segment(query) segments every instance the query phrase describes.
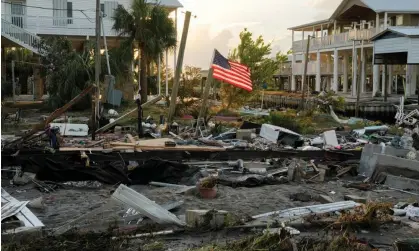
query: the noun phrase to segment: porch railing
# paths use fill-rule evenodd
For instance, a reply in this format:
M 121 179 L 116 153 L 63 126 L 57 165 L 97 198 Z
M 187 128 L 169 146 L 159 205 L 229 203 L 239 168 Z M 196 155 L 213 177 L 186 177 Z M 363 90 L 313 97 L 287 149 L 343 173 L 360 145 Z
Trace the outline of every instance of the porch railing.
M 309 50 L 327 49 L 329 48 L 344 47 L 349 46 L 353 44 L 353 40 L 359 40 L 361 39 L 366 40 L 363 44 L 367 44 L 371 43 L 368 40 L 377 33 L 375 27 L 370 29 L 358 30 L 352 30 L 348 32 L 331 35 L 323 37 L 317 37 L 310 40 L 310 46 Z M 295 52 L 304 52 L 307 44 L 307 40 L 294 41 L 292 50 Z
M 39 51 L 39 47 L 41 40 L 41 38 L 25 29 L 15 25 L 7 21 L 2 18 L 1 25 L 1 31 L 2 35 L 6 37 L 16 43 L 36 53 L 40 52 Z

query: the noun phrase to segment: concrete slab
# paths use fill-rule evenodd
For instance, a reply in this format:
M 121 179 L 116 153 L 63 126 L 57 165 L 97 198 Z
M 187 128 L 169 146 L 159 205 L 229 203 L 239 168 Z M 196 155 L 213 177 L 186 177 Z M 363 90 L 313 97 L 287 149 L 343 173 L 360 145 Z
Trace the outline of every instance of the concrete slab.
M 405 157 L 409 151 L 410 150 L 403 149 L 399 149 L 389 146 L 384 147 L 384 150 L 381 145 L 373 144 L 366 144 L 363 149 L 361 156 L 361 158 L 358 173 L 359 171 L 359 175 L 366 177 L 370 177 L 371 175 L 374 171 L 370 165 L 369 163 L 374 154 L 383 154 L 398 157 Z M 419 156 L 417 156 L 417 160 L 419 160 Z
M 419 175 L 419 161 L 417 160 L 411 160 L 384 154 L 374 154 L 368 159 L 367 167 L 364 171 L 363 175 L 367 177 L 371 177 L 373 175 L 377 168 L 383 168 L 390 172 L 390 174 L 394 174 L 399 175 L 401 170 L 405 170 L 411 173 L 418 173 L 416 176 Z M 408 175 L 403 174 L 404 177 Z
M 401 190 L 419 191 L 419 180 L 402 177 L 401 176 L 387 175 L 386 179 L 385 184 L 386 185 L 392 188 L 403 189 Z

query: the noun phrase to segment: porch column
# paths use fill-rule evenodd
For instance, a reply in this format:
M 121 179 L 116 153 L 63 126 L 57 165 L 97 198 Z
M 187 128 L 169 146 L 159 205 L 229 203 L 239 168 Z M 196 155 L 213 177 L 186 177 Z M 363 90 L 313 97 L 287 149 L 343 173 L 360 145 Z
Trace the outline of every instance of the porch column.
M 330 75 L 332 72 L 331 66 L 332 68 L 331 61 L 331 54 L 327 53 L 326 54 L 326 86 L 325 90 L 328 91 L 330 91 L 331 87 L 331 75 Z
M 386 11 L 384 14 L 384 29 L 387 29 L 388 25 L 387 26 L 388 18 L 388 14 Z
M 417 78 L 418 72 L 419 71 L 417 65 L 409 65 L 411 68 L 411 78 L 410 93 L 411 95 L 415 95 L 416 93 Z
M 366 51 L 365 47 L 362 51 L 361 58 L 361 84 L 360 82 L 361 88 L 361 93 L 365 93 L 366 91 L 366 81 L 365 64 L 365 60 L 366 56 L 365 55 Z
M 409 97 L 411 94 L 411 86 L 412 70 L 412 65 L 406 65 L 406 77 L 404 89 L 404 93 L 406 97 Z
M 357 77 L 358 66 L 357 63 L 357 49 L 354 45 L 353 47 L 352 58 L 352 83 L 351 94 L 352 96 L 356 96 L 357 92 L 356 93 Z M 354 44 L 355 46 L 355 42 L 353 42 Z
M 296 69 L 295 68 L 295 62 L 296 60 L 295 55 L 295 51 L 293 48 L 292 59 L 292 64 L 291 87 L 291 91 L 295 91 L 296 87 L 296 85 L 295 74 L 294 74 Z M 294 44 L 294 31 L 292 31 L 292 44 Z
M 381 79 L 381 86 L 382 90 L 381 92 L 384 97 L 385 91 L 384 93 L 385 87 L 385 79 L 386 77 L 384 67 L 386 66 L 384 65 L 380 68 L 382 69 L 381 76 L 382 74 Z M 387 67 L 386 72 L 388 69 Z
M 373 65 L 373 90 L 372 95 L 374 98 L 379 90 L 380 78 L 379 73 L 380 75 L 380 66 L 378 65 Z
M 334 21 L 334 28 L 333 33 L 335 36 L 336 32 L 336 26 L 337 24 L 335 19 Z
M 373 46 L 372 60 L 373 72 L 373 86 L 372 97 L 375 97 L 377 93 L 379 90 L 379 72 L 380 70 L 379 65 L 375 65 L 374 62 L 374 57 L 375 53 L 374 48 Z M 377 24 L 377 32 L 378 30 L 378 22 Z M 377 16 L 377 21 L 378 19 L 378 13 Z
M 393 81 L 393 76 L 392 71 L 393 69 L 392 65 L 388 65 L 388 69 L 387 67 L 388 73 L 388 89 L 387 87 L 388 94 L 391 94 L 392 93 Z
M 348 65 L 349 56 L 347 52 L 346 51 L 343 55 L 343 92 L 346 93 L 348 92 L 348 70 L 349 63 Z
M 315 91 L 321 92 L 321 55 L 319 49 L 317 52 L 317 56 L 316 73 L 316 80 Z
M 395 93 L 397 96 L 398 92 L 398 80 L 399 76 L 400 75 L 396 74 L 395 79 Z
M 339 64 L 338 51 L 336 47 L 334 50 L 334 58 L 333 75 L 333 82 L 332 89 L 336 94 L 338 91 L 338 62 Z
M 377 13 L 376 16 L 376 25 L 375 23 L 376 27 L 376 32 L 378 33 L 380 28 L 379 27 L 379 13 Z

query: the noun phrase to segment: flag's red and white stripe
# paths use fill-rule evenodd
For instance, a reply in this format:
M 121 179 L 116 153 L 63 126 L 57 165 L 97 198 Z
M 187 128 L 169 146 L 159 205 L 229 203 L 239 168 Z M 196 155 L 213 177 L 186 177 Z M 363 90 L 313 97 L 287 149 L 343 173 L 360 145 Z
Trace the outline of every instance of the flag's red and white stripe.
M 248 67 L 244 65 L 235 62 L 229 61 L 228 61 L 231 67 L 231 69 L 227 69 L 215 64 L 212 65 L 213 71 L 213 78 L 217 79 L 224 82 L 231 84 L 239 88 L 240 88 L 244 89 L 248 91 L 252 91 L 252 82 L 250 78 L 250 71 Z

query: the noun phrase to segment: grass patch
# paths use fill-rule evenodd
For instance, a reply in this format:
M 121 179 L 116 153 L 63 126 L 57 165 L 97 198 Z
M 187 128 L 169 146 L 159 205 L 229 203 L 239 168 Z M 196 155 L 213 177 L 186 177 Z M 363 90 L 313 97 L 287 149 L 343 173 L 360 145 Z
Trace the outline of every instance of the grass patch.
M 265 251 L 290 251 L 294 250 L 305 251 L 355 251 L 353 250 L 362 251 L 372 251 L 373 249 L 366 244 L 360 242 L 353 236 L 346 233 L 334 236 L 335 237 L 327 237 L 315 239 L 313 238 L 304 238 L 298 241 L 298 242 L 290 237 L 285 231 L 281 231 L 281 234 L 267 232 L 263 234 L 259 234 L 246 237 L 240 240 L 233 241 L 224 245 L 214 244 L 209 245 L 196 249 L 191 249 L 188 251 Z

